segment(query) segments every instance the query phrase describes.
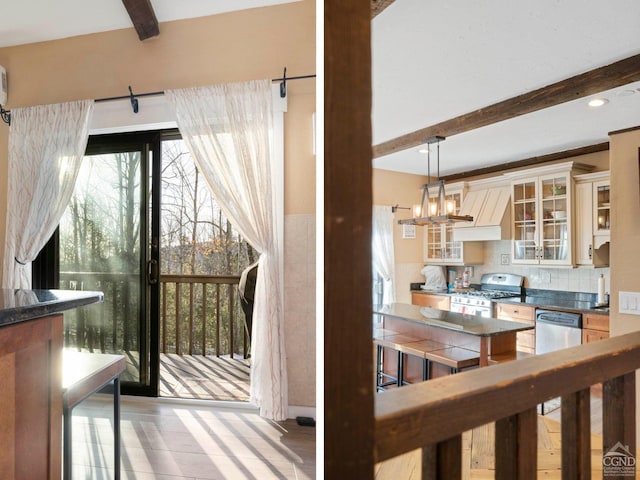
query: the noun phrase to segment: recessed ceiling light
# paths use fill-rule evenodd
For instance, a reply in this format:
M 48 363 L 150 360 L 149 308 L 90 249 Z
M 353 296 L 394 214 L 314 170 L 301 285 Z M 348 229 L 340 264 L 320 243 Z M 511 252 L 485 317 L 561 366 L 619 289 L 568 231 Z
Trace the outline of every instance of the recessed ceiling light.
M 424 154 L 428 153 L 428 149 L 426 148 L 422 148 L 418 150 L 418 153 Z
M 594 98 L 588 102 L 588 106 L 591 107 L 599 107 L 605 105 L 609 101 L 605 98 Z
M 634 90 L 626 89 L 616 93 L 618 94 L 616 95 L 621 97 L 633 95 L 635 92 Z

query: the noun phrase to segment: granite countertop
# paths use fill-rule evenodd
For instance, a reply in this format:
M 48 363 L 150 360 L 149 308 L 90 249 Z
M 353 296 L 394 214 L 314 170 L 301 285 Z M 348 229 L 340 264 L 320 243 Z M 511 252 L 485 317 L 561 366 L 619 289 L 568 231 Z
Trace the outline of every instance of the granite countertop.
M 537 296 L 532 296 L 518 297 L 498 299 L 497 302 L 504 303 L 511 303 L 524 304 L 543 309 L 559 310 L 577 313 L 592 313 L 609 314 L 609 307 L 596 307 L 594 301 L 565 298 L 558 296 L 549 297 L 545 296 Z
M 581 313 L 597 313 L 605 315 L 609 315 L 609 306 L 596 307 L 595 294 L 588 293 L 566 292 L 539 290 L 532 290 L 527 290 L 527 294 L 524 296 L 502 298 L 491 300 L 495 303 L 515 303 L 524 304 L 544 309 L 560 310 Z M 433 295 L 451 296 L 452 292 L 442 291 L 411 290 L 412 293 L 421 293 Z
M 423 324 L 434 327 L 442 328 L 481 337 L 492 336 L 509 332 L 515 332 L 533 329 L 533 325 L 523 323 L 484 317 L 477 315 L 470 315 L 399 303 L 387 305 L 378 305 L 373 307 L 374 313 Z
M 102 302 L 104 297 L 103 292 L 60 290 L 24 290 L 0 289 L 0 327 L 5 326 L 59 313 L 82 306 Z

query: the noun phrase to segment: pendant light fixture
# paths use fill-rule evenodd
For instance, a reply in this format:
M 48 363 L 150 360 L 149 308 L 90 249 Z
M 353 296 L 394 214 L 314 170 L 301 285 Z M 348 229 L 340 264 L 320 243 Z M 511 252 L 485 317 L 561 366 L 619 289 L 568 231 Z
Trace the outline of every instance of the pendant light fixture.
M 414 218 L 399 220 L 398 224 L 417 225 L 450 224 L 456 222 L 463 221 L 472 222 L 474 217 L 467 215 L 462 216 L 454 214 L 454 205 L 446 202 L 444 184 L 444 180 L 440 179 L 439 168 L 439 160 L 440 142 L 446 139 L 440 135 L 427 138 L 427 170 L 428 182 L 422 186 L 422 196 L 420 205 L 416 206 L 414 213 Z M 430 160 L 430 155 L 431 145 L 436 143 L 437 155 L 437 180 L 431 181 Z M 437 191 L 437 197 L 430 198 L 430 191 Z

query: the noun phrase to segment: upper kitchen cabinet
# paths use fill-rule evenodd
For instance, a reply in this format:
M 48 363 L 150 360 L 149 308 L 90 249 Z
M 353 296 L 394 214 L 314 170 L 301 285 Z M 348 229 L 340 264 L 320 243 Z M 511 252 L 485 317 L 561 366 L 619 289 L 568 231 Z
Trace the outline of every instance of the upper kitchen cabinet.
M 426 264 L 447 265 L 467 265 L 483 263 L 483 247 L 481 243 L 456 241 L 453 240 L 453 224 L 435 224 L 424 226 L 424 260 Z M 445 184 L 445 202 L 447 213 L 456 215 L 460 214 L 460 209 L 465 193 L 465 187 L 463 183 Z M 429 208 L 431 208 L 431 201 L 435 201 L 435 197 L 430 199 Z
M 605 171 L 575 176 L 576 188 L 575 196 L 576 202 L 576 264 L 586 266 L 601 267 L 609 265 L 610 226 L 610 188 L 609 171 Z
M 573 176 L 591 170 L 589 166 L 568 162 L 514 173 L 505 174 L 512 177 L 512 252 L 513 264 L 522 264 L 554 266 L 572 266 L 574 262 L 573 253 L 573 207 L 572 202 Z

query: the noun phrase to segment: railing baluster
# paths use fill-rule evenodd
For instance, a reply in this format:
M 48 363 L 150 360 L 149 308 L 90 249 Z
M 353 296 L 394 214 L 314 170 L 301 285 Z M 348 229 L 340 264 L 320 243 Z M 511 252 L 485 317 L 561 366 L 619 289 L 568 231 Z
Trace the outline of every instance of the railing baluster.
M 590 422 L 590 389 L 588 388 L 562 397 L 561 402 L 561 414 L 562 462 L 562 471 L 563 479 L 572 479 L 581 480 L 590 478 L 591 468 L 591 441 Z
M 176 282 L 175 284 L 176 286 L 175 311 L 176 321 L 176 354 L 182 355 L 182 351 L 181 340 L 182 342 L 181 333 L 181 324 L 180 317 L 181 319 L 180 310 L 181 310 L 180 305 L 181 287 L 181 283 Z
M 496 471 L 495 476 L 496 480 L 535 480 L 537 472 L 537 416 L 536 409 L 532 408 L 518 414 L 495 421 L 495 465 Z
M 603 455 L 607 453 L 619 443 L 628 450 L 631 454 L 636 455 L 636 405 L 635 372 L 631 372 L 624 375 L 603 382 Z
M 445 480 L 458 480 L 462 478 L 462 436 L 458 435 L 435 445 L 422 448 L 422 479 Z
M 202 284 L 202 355 L 206 357 L 206 325 L 207 321 L 206 302 L 206 285 L 207 285 L 204 281 Z
M 228 284 L 229 300 L 228 308 L 229 314 L 229 350 L 230 358 L 234 359 L 234 322 L 235 318 L 233 314 L 234 308 L 233 310 L 234 300 L 234 289 Z
M 117 344 L 117 322 L 118 314 L 117 316 L 118 309 L 118 305 L 115 301 L 111 303 L 112 307 L 112 340 L 113 344 L 112 347 L 115 352 L 120 348 Z M 117 293 L 117 289 L 118 281 L 114 281 L 112 284 L 112 298 L 114 299 L 118 298 Z
M 167 353 L 167 283 L 162 281 L 161 285 L 162 299 L 161 321 L 162 329 L 162 353 Z
M 194 318 L 193 320 L 194 314 L 194 284 L 189 282 L 189 345 L 188 352 L 189 350 L 189 355 L 193 355 L 194 333 Z
M 220 284 L 216 284 L 216 356 L 219 357 L 220 355 L 221 342 L 220 339 Z

